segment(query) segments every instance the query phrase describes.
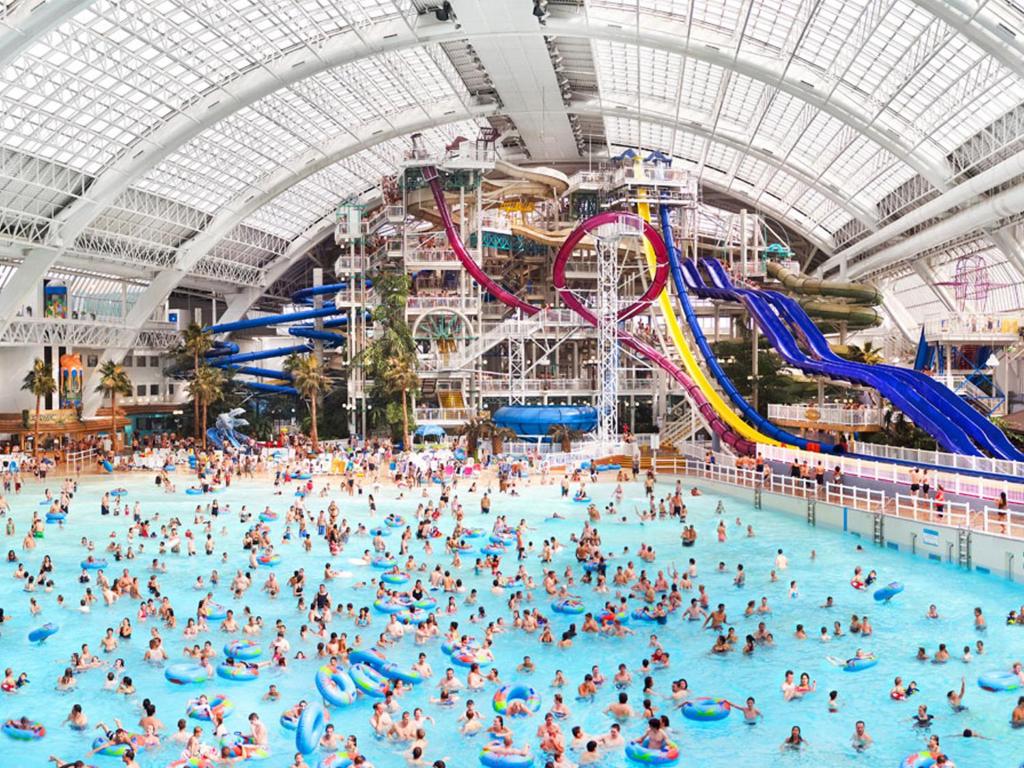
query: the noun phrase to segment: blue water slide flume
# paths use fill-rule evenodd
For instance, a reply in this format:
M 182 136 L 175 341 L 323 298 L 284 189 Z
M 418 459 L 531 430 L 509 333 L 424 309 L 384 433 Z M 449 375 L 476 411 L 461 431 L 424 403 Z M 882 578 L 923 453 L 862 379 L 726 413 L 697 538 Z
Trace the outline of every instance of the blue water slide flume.
M 668 251 L 670 269 L 677 295 L 693 337 L 711 372 L 723 390 L 740 410 L 745 419 L 764 434 L 780 442 L 806 450 L 819 451 L 831 453 L 837 449 L 835 445 L 808 440 L 792 434 L 770 422 L 748 403 L 722 368 L 699 324 L 699 320 L 690 302 L 687 290 L 695 290 L 700 279 L 698 274 L 684 272 L 684 267 L 694 268 L 691 262 L 682 263 L 679 252 L 675 245 L 667 206 L 661 205 L 659 209 L 659 217 L 663 235 Z
M 884 364 L 869 366 L 875 371 L 893 377 L 900 385 L 912 388 L 928 402 L 933 404 L 956 421 L 978 446 L 996 458 L 1018 461 L 1024 460 L 1024 456 L 1012 443 L 1002 430 L 973 408 L 961 397 L 940 382 L 918 371 Z M 808 347 L 820 359 L 833 362 L 848 362 L 834 353 L 824 336 L 814 324 L 800 305 L 790 297 L 776 291 L 758 291 L 787 319 L 798 329 Z
M 716 259 L 701 259 L 702 263 L 716 287 L 705 287 L 698 291 L 711 298 L 718 298 L 742 302 L 762 331 L 786 362 L 808 372 L 875 388 L 909 416 L 917 425 L 931 434 L 946 450 L 966 455 L 981 456 L 981 452 L 963 429 L 941 410 L 926 400 L 915 389 L 904 387 L 894 377 L 874 371 L 875 366 L 852 363 L 839 358 L 840 362 L 813 359 L 803 352 L 791 330 L 785 325 L 774 307 L 757 291 L 734 287 L 722 265 Z
M 305 353 L 313 350 L 313 342 L 320 341 L 332 347 L 337 347 L 344 343 L 344 337 L 329 330 L 346 326 L 349 321 L 348 315 L 337 316 L 348 311 L 336 306 L 333 301 L 327 301 L 321 307 L 212 325 L 205 329 L 215 334 L 228 333 L 289 323 L 299 323 L 288 328 L 289 335 L 310 340 L 305 343 L 256 352 L 240 353 L 238 345 L 232 342 L 217 341 L 206 356 L 211 365 L 244 374 L 276 379 L 287 382 L 292 380 L 291 375 L 280 371 L 243 365 L 247 363 Z M 349 288 L 347 282 L 319 286 L 312 286 L 295 292 L 291 298 L 294 304 L 313 305 L 316 296 L 334 295 Z M 241 381 L 243 385 L 253 390 L 272 394 L 297 395 L 295 388 L 286 384 L 271 384 L 253 381 Z M 314 324 L 299 322 L 334 317 L 322 322 L 322 328 L 316 328 Z M 372 281 L 366 280 L 366 287 L 372 287 Z

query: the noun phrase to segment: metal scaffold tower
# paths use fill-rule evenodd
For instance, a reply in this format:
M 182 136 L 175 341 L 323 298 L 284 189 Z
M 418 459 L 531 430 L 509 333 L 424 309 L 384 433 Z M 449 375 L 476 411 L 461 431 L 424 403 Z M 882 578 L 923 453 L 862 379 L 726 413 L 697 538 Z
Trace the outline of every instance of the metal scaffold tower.
M 521 333 L 512 333 L 509 338 L 509 371 L 510 381 L 508 401 L 510 405 L 520 405 L 525 404 L 526 374 L 526 364 L 525 339 Z M 515 325 L 519 325 L 522 318 L 520 310 L 516 310 L 515 319 Z
M 643 232 L 639 217 L 626 215 L 613 223 L 600 227 L 594 232 L 597 261 L 597 292 L 595 302 L 595 313 L 597 317 L 597 376 L 599 389 L 597 403 L 598 416 L 597 437 L 599 441 L 615 441 L 618 436 L 618 392 L 620 361 L 620 350 L 618 338 L 618 314 L 621 305 L 619 291 L 621 269 L 619 259 L 620 241 L 624 238 L 642 238 Z

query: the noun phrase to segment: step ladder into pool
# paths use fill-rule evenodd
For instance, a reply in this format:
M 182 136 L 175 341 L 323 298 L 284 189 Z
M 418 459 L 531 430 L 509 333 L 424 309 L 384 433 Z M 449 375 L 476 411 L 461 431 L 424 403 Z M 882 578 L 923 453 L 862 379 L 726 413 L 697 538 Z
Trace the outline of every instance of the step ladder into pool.
M 969 569 L 972 567 L 971 548 L 971 534 L 969 530 L 965 528 L 957 528 L 957 543 L 956 541 L 958 563 L 961 567 Z
M 882 546 L 884 543 L 884 516 L 879 512 L 878 514 L 873 515 L 873 542 L 878 546 Z

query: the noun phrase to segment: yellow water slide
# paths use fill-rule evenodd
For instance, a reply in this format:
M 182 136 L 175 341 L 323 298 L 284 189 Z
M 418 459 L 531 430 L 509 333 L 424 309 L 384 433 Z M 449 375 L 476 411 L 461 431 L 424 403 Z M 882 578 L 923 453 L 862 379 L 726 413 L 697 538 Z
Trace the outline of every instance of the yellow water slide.
M 659 296 L 658 302 L 669 333 L 682 360 L 687 374 L 692 378 L 714 409 L 726 424 L 743 437 L 754 442 L 777 446 L 782 444 L 757 430 L 732 411 L 706 376 L 689 346 L 676 316 L 667 286 Z M 656 257 L 652 247 L 645 241 L 645 255 L 652 277 L 656 269 Z M 643 220 L 650 223 L 651 219 L 649 203 L 643 201 L 643 194 L 641 190 L 638 213 Z

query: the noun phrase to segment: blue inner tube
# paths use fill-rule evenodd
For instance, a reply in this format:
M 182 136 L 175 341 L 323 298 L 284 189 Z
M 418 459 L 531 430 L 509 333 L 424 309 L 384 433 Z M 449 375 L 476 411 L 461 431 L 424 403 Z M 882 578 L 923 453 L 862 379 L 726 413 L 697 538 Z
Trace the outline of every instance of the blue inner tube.
M 109 473 L 113 473 L 114 469 L 113 465 L 109 461 L 105 460 L 102 463 L 102 467 Z
M 354 682 L 348 673 L 340 669 L 332 670 L 325 665 L 317 671 L 315 678 L 315 684 L 321 695 L 328 704 L 335 707 L 344 707 L 356 702 L 358 691 Z
M 304 755 L 309 755 L 317 749 L 326 724 L 326 718 L 323 708 L 319 703 L 311 702 L 303 710 L 298 721 L 295 739 L 296 749 Z
M 708 722 L 721 720 L 727 718 L 731 711 L 729 706 L 724 699 L 709 697 L 700 697 L 686 702 L 680 707 L 683 716 L 691 720 Z
M 40 643 L 56 633 L 59 629 L 58 625 L 51 623 L 47 623 L 29 632 L 28 636 L 28 640 L 33 643 Z
M 103 559 L 97 559 L 91 561 L 85 560 L 81 561 L 80 565 L 82 569 L 89 570 L 97 570 L 107 568 L 107 561 Z
M 896 582 L 891 582 L 890 584 L 875 591 L 873 595 L 874 600 L 880 602 L 886 602 L 904 591 L 904 587 L 902 583 Z
M 978 678 L 978 684 L 982 689 L 995 692 L 1010 691 L 1021 689 L 1021 682 L 1018 676 L 1011 671 L 996 670 L 981 674 Z
M 208 678 L 207 672 L 202 666 L 186 663 L 181 663 L 168 666 L 165 670 L 165 678 L 171 683 L 180 685 L 205 682 Z

